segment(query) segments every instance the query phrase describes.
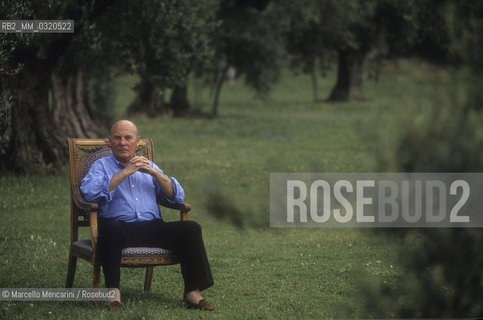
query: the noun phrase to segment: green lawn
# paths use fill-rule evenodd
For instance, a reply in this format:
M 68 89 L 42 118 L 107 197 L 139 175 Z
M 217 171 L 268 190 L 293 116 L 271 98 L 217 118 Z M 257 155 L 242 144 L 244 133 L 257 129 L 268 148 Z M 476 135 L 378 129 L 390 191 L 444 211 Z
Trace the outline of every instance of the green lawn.
M 227 84 L 222 92 L 219 118 L 149 119 L 145 117 L 134 118 L 142 136 L 154 139 L 157 163 L 167 174 L 177 177 L 185 189 L 188 201 L 194 206 L 190 217 L 203 225 L 205 242 L 216 284 L 203 294 L 217 310 L 213 314 L 182 309 L 181 297 L 183 286 L 178 266 L 156 267 L 151 292 L 143 293 L 144 269 L 122 269 L 121 290 L 125 308 L 122 314 L 113 314 L 90 302 L 0 302 L 0 319 L 173 319 L 202 318 L 251 319 L 356 318 L 360 309 L 357 297 L 358 280 L 364 278 L 389 282 L 398 274 L 398 268 L 393 245 L 367 231 L 352 229 L 270 229 L 267 224 L 269 212 L 269 172 L 355 172 L 376 170 L 376 153 L 390 152 L 401 126 L 398 119 L 405 116 L 412 107 L 430 105 L 436 91 L 449 87 L 454 80 L 445 71 L 422 64 L 402 61 L 397 64 L 387 64 L 378 83 L 365 81 L 366 101 L 335 104 L 311 103 L 310 77 L 286 74 L 266 100 L 256 99 L 251 91 L 239 83 Z M 63 168 L 57 176 L 1 176 L 0 184 L 0 287 L 44 288 L 63 287 L 67 269 L 69 237 L 69 185 L 67 168 Z M 192 84 L 191 94 L 195 107 L 208 114 L 210 108 L 209 91 Z M 87 287 L 91 285 L 92 268 L 83 261 L 78 261 L 74 287 Z M 115 101 L 120 105 L 127 105 L 134 78 L 124 77 L 117 82 L 119 95 Z M 328 78 L 320 81 L 321 95 L 327 96 L 334 79 L 331 73 Z M 216 200 L 225 201 L 220 213 L 209 210 Z M 230 222 L 242 215 L 243 228 L 237 228 Z M 166 210 L 163 214 L 170 220 L 178 216 Z

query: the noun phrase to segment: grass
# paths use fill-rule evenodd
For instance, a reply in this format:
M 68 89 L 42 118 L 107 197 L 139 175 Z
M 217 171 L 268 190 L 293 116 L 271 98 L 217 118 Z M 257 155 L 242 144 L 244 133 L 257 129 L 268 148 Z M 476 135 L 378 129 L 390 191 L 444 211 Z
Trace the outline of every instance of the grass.
M 182 280 L 178 266 L 156 267 L 151 292 L 143 293 L 144 270 L 140 269 L 122 269 L 121 288 L 125 309 L 121 314 L 113 314 L 90 302 L 0 302 L 0 319 L 188 319 L 192 318 L 249 319 L 354 318 L 359 317 L 358 279 L 365 278 L 389 282 L 399 273 L 393 245 L 369 232 L 352 229 L 270 229 L 267 225 L 269 202 L 269 173 L 315 171 L 338 172 L 374 171 L 376 167 L 376 152 L 390 152 L 401 126 L 398 118 L 414 105 L 428 105 L 438 89 L 449 87 L 454 80 L 444 70 L 413 62 L 402 61 L 387 65 L 378 83 L 365 82 L 366 101 L 335 104 L 311 103 L 310 81 L 309 77 L 286 74 L 266 100 L 256 99 L 251 91 L 239 83 L 225 85 L 222 93 L 220 115 L 217 119 L 197 118 L 168 119 L 139 117 L 134 119 L 142 136 L 154 138 L 157 164 L 181 182 L 194 209 L 190 217 L 203 225 L 205 241 L 216 285 L 203 293 L 217 311 L 209 314 L 183 309 L 181 304 Z M 66 275 L 69 239 L 69 185 L 67 168 L 62 168 L 57 176 L 2 176 L 0 182 L 0 287 L 44 288 L 63 287 Z M 210 108 L 209 92 L 193 83 L 190 97 L 199 111 L 208 113 Z M 90 287 L 92 270 L 86 262 L 78 261 L 74 287 Z M 132 77 L 118 79 L 116 103 L 127 106 Z M 210 199 L 225 199 L 229 203 L 223 212 L 210 212 Z M 335 76 L 331 74 L 320 82 L 321 93 L 327 95 Z M 244 227 L 240 229 L 233 225 L 234 214 L 242 215 Z M 163 211 L 169 221 L 176 217 L 169 211 Z

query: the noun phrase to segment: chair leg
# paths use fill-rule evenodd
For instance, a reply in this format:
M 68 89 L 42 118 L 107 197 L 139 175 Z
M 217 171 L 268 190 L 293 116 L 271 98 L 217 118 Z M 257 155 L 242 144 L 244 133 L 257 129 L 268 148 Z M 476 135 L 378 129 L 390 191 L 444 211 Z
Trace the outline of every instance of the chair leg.
M 99 288 L 100 284 L 100 265 L 94 265 L 93 268 L 93 287 L 95 288 Z
M 73 286 L 74 279 L 76 268 L 77 257 L 72 255 L 73 254 L 69 254 L 68 270 L 67 274 L 65 287 L 68 288 L 72 288 Z
M 145 283 L 144 287 L 144 291 L 146 292 L 150 291 L 151 284 L 153 273 L 153 266 L 150 266 L 146 267 Z

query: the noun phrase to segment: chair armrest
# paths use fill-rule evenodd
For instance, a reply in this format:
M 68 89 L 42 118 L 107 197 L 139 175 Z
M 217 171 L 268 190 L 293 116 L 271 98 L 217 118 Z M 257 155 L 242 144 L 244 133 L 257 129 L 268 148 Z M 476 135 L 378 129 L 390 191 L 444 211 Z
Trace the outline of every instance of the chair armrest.
M 180 203 L 171 204 L 169 203 L 162 203 L 161 205 L 165 207 L 173 209 L 182 211 L 183 212 L 189 212 L 191 209 L 191 205 L 188 203 L 182 202 Z
M 95 264 L 99 264 L 99 258 L 97 254 L 98 233 L 98 226 L 97 211 L 91 211 L 90 214 L 89 220 L 90 226 L 90 238 L 93 252 L 92 259 L 92 263 Z
M 172 204 L 170 203 L 165 202 L 161 203 L 162 206 L 180 211 L 180 220 L 183 221 L 187 221 L 188 219 L 188 213 L 191 209 L 191 205 L 188 203 L 183 202 L 179 203 Z

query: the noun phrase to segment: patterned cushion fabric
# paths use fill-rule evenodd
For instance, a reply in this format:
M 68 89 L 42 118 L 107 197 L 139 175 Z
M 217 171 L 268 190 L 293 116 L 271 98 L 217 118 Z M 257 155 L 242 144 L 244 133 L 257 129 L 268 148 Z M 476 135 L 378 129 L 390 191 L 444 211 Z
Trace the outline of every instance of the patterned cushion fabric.
M 161 248 L 141 247 L 129 247 L 131 248 L 126 248 L 122 250 L 122 256 L 125 257 L 174 257 L 171 251 L 166 249 Z M 80 240 L 72 243 L 73 247 L 78 250 L 87 253 L 92 254 L 92 248 L 90 240 Z
M 112 152 L 111 149 L 106 148 L 97 151 L 91 154 L 86 161 L 82 169 L 81 176 L 81 180 L 87 175 L 91 167 L 95 161 L 104 157 L 109 156 L 113 153 Z
M 170 256 L 174 257 L 171 251 L 166 249 L 161 248 L 141 247 L 132 247 L 130 248 L 126 248 L 122 250 L 122 256 L 125 257 L 134 257 L 138 256 L 147 257 L 163 257 Z

